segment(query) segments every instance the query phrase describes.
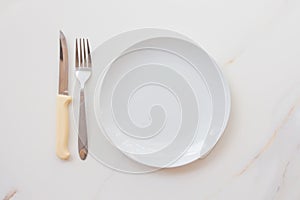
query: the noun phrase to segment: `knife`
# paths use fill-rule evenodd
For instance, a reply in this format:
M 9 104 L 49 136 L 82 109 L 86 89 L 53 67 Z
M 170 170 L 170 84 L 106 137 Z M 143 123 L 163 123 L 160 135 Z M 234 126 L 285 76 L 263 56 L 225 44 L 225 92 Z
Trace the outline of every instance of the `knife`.
M 60 31 L 59 46 L 60 44 L 59 63 L 59 85 L 57 98 L 56 113 L 56 126 L 57 124 L 56 131 L 56 155 L 61 159 L 65 160 L 69 158 L 70 154 L 68 147 L 69 127 L 69 112 L 68 108 L 70 103 L 72 99 L 68 94 L 68 56 L 66 39 L 62 31 Z

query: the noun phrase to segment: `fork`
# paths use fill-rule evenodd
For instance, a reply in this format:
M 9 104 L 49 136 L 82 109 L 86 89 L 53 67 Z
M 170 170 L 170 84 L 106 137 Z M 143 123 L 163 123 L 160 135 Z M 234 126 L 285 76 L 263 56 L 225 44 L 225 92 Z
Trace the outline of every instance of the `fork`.
M 79 155 L 82 160 L 85 160 L 87 156 L 88 152 L 87 126 L 86 116 L 85 103 L 85 94 L 84 90 L 86 82 L 90 78 L 92 70 L 92 64 L 90 50 L 89 43 L 88 39 L 80 38 L 81 39 L 76 39 L 75 56 L 75 65 L 76 71 L 75 73 L 78 80 L 80 84 L 80 103 L 79 118 L 78 139 L 78 147 Z

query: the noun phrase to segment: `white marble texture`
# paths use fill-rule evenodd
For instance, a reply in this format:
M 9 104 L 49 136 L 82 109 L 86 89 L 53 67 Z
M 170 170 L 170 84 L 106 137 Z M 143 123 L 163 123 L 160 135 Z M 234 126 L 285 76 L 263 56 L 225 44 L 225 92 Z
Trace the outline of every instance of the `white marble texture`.
M 283 200 L 300 200 L 300 16 L 300 0 L 225 0 L 151 0 L 104 1 L 55 0 L 49 1 L 27 0 L 0 0 L 0 59 L 1 65 L 0 92 L 0 199 L 18 199 L 22 200 L 37 199 L 71 199 L 75 200 L 86 199 L 116 199 L 146 200 L 160 199 L 221 200 L 227 199 L 262 200 L 278 199 Z M 58 60 L 58 30 L 63 29 L 70 42 L 77 36 L 89 36 L 94 47 L 116 34 L 125 31 L 144 27 L 153 27 L 171 29 L 184 34 L 198 42 L 216 59 L 229 82 L 232 94 L 232 114 L 225 133 L 216 147 L 206 159 L 197 161 L 187 166 L 143 175 L 132 175 L 116 172 L 103 166 L 90 157 L 84 162 L 78 160 L 76 135 L 70 134 L 70 149 L 73 156 L 70 161 L 64 162 L 56 158 L 54 151 L 55 141 L 55 98 L 57 90 Z M 73 43 L 70 43 L 70 52 L 73 52 Z M 70 66 L 74 63 L 71 59 Z

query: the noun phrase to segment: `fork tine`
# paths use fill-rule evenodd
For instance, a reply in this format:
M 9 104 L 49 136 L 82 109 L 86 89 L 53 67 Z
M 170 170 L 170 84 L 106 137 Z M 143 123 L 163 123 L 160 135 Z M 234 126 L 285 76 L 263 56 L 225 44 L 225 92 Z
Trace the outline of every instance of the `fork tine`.
M 75 44 L 76 42 L 75 47 L 76 45 L 75 50 L 75 67 L 78 68 L 79 67 L 79 63 L 78 50 L 78 40 L 76 37 L 76 41 Z
M 88 53 L 87 65 L 88 67 L 92 67 L 92 64 L 90 50 L 89 41 L 87 38 L 87 55 Z
M 79 44 L 80 48 L 79 46 L 80 54 L 80 67 L 84 66 L 83 65 L 83 57 L 82 52 L 83 54 L 82 50 L 83 52 L 82 43 L 82 38 L 80 38 L 79 40 Z
M 87 44 L 86 46 L 86 39 L 83 39 L 83 51 L 84 57 L 83 55 L 84 59 L 84 64 L 83 62 L 84 65 L 82 66 L 87 67 L 87 58 L 86 53 L 87 55 L 86 50 L 87 52 L 86 48 Z

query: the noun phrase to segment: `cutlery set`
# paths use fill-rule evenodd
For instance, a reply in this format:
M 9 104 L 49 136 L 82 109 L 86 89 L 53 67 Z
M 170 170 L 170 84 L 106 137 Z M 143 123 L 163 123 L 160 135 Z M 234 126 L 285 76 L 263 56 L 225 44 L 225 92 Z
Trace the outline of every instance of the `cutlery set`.
M 59 86 L 57 98 L 57 114 L 56 121 L 57 119 L 56 142 L 56 155 L 61 159 L 66 160 L 69 158 L 70 154 L 68 147 L 69 125 L 69 111 L 68 107 L 72 99 L 68 94 L 68 51 L 66 39 L 62 31 L 60 31 L 59 46 Z M 81 38 L 76 40 L 75 45 L 75 74 L 80 84 L 80 103 L 79 116 L 78 139 L 78 148 L 79 156 L 82 160 L 86 159 L 88 152 L 87 125 L 86 118 L 85 101 L 85 97 L 84 88 L 87 81 L 91 75 L 92 60 L 91 59 L 90 48 L 88 39 Z

